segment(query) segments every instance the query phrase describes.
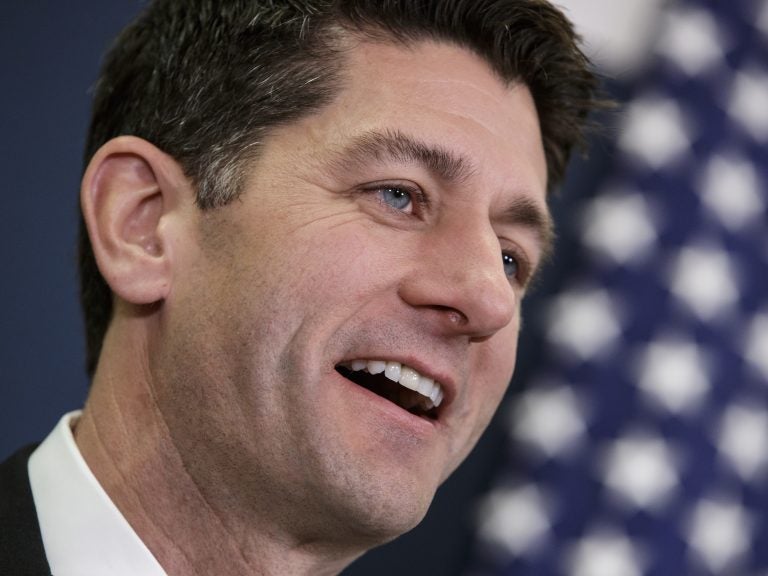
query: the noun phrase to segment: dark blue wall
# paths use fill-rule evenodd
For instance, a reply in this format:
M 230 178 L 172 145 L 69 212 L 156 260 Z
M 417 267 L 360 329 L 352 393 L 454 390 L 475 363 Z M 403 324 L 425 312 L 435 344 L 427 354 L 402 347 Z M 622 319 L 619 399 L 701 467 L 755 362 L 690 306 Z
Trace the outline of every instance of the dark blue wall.
M 116 33 L 141 8 L 137 0 L 69 0 L 65 2 L 34 0 L 4 3 L 0 16 L 0 184 L 2 200 L 0 223 L 0 412 L 0 460 L 21 443 L 41 440 L 64 412 L 81 406 L 87 387 L 83 366 L 82 328 L 77 300 L 75 249 L 78 192 L 90 100 L 89 89 L 95 79 L 102 52 Z

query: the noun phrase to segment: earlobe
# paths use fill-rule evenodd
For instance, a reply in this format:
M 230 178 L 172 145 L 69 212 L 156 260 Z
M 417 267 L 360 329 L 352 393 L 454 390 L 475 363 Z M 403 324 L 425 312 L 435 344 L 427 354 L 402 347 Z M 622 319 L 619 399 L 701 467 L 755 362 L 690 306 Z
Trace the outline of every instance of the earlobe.
M 151 304 L 167 298 L 172 277 L 173 249 L 169 237 L 170 232 L 167 221 L 180 200 L 180 183 L 185 181 L 178 165 L 173 159 L 143 139 L 127 136 L 110 140 L 94 155 L 84 175 L 81 191 L 81 206 L 96 260 L 102 275 L 112 290 L 120 298 L 134 305 Z

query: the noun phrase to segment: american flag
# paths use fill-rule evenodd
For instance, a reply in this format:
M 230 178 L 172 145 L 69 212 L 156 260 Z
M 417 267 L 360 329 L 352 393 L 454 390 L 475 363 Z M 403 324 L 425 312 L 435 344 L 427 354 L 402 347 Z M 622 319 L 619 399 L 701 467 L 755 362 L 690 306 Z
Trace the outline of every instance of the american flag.
M 578 259 L 556 294 L 546 300 L 535 320 L 543 336 L 540 362 L 504 416 L 510 437 L 508 460 L 479 506 L 477 538 L 470 575 L 477 576 L 768 576 L 768 0 L 687 0 L 666 5 L 654 44 L 653 58 L 622 114 L 609 173 L 595 195 L 581 202 L 568 217 L 578 222 Z

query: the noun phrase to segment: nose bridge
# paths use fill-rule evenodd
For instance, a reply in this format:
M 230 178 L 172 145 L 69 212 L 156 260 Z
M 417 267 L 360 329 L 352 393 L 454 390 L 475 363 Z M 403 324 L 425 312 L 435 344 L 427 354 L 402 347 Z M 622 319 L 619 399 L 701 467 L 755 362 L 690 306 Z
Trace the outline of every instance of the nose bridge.
M 432 290 L 432 294 L 427 297 L 433 306 L 452 310 L 459 313 L 460 322 L 453 321 L 457 328 L 474 337 L 489 336 L 507 325 L 514 318 L 516 303 L 515 293 L 504 271 L 501 250 L 497 237 L 488 219 L 468 212 L 454 215 L 452 221 L 445 221 L 434 228 L 428 240 L 432 257 L 428 259 L 430 263 L 422 272 L 427 275 L 424 286 Z

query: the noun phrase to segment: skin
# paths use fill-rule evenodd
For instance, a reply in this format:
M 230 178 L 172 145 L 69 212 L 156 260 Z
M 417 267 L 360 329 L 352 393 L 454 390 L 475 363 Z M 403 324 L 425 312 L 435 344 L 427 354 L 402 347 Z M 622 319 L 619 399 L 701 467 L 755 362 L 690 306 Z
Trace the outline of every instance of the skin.
M 242 197 L 226 207 L 203 213 L 194 206 L 192 189 L 173 160 L 144 141 L 127 137 L 110 142 L 94 157 L 83 183 L 83 208 L 99 266 L 116 295 L 116 313 L 108 332 L 90 396 L 75 433 L 79 448 L 102 485 L 169 574 L 334 574 L 368 549 L 411 529 L 423 516 L 437 488 L 472 449 L 497 407 L 512 375 L 525 285 L 547 249 L 546 166 L 535 107 L 527 87 L 502 83 L 482 60 L 461 48 L 425 42 L 409 48 L 362 42 L 349 51 L 347 82 L 335 100 L 321 111 L 272 133 L 248 174 Z M 442 382 L 446 397 L 435 421 L 415 416 L 342 377 L 333 367 L 356 358 L 401 361 Z M 393 157 L 379 149 L 383 140 L 395 146 L 405 140 L 452 157 L 456 170 L 443 174 L 425 158 Z M 517 258 L 518 270 L 503 265 L 502 252 Z

